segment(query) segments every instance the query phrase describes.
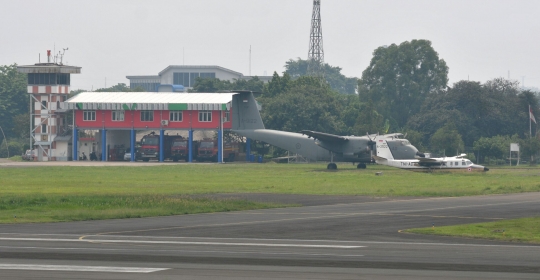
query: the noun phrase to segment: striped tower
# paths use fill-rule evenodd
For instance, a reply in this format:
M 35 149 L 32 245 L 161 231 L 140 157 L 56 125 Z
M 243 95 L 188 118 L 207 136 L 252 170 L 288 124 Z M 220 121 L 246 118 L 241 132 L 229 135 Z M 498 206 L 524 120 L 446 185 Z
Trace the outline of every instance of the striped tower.
M 63 102 L 67 100 L 70 90 L 70 74 L 77 74 L 81 72 L 81 67 L 63 65 L 62 63 L 51 62 L 50 51 L 47 51 L 48 57 L 48 62 L 17 67 L 19 72 L 28 74 L 28 85 L 27 90 L 30 97 L 30 145 L 34 150 L 35 159 L 39 161 L 44 161 L 67 160 L 70 155 L 68 149 L 70 137 L 69 136 L 70 129 L 65 121 L 65 115 L 66 111 L 63 107 Z

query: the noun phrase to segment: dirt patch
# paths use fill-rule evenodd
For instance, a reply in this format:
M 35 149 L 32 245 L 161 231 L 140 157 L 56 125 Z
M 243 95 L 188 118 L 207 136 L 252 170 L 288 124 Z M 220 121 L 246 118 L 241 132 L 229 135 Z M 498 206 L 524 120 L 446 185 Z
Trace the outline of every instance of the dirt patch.
M 314 195 L 292 194 L 279 194 L 257 193 L 237 193 L 235 194 L 215 194 L 195 195 L 191 197 L 206 197 L 216 199 L 243 199 L 256 202 L 288 204 L 299 204 L 303 206 L 314 206 L 325 205 L 342 204 L 359 203 L 374 202 L 409 199 L 414 199 L 414 197 L 381 197 L 359 196 L 347 196 L 325 195 Z

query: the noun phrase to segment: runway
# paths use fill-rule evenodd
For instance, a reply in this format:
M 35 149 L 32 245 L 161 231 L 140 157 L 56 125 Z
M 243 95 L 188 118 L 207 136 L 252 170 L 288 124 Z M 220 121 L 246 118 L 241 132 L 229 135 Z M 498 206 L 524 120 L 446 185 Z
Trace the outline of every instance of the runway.
M 310 279 L 433 279 L 538 279 L 540 275 L 540 246 L 523 244 L 470 239 L 418 235 L 399 233 L 401 229 L 491 221 L 501 219 L 536 216 L 540 215 L 540 193 L 453 198 L 436 198 L 346 201 L 345 203 L 278 209 L 134 219 L 45 224 L 0 225 L 0 279 L 71 279 L 75 278 L 96 279 Z

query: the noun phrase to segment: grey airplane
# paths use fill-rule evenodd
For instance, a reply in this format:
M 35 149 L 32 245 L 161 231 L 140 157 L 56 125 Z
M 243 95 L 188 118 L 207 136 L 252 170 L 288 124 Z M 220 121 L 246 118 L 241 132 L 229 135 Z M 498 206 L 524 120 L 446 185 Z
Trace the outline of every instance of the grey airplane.
M 330 162 L 326 169 L 337 169 L 335 162 L 351 162 L 354 164 L 358 163 L 357 168 L 366 168 L 366 163 L 373 163 L 372 153 L 375 149 L 377 139 L 385 139 L 391 148 L 395 159 L 413 159 L 419 156 L 424 156 L 418 150 L 405 139 L 401 139 L 402 134 L 398 133 L 382 135 L 350 136 L 342 136 L 313 131 L 305 130 L 298 133 L 283 131 L 266 129 L 262 121 L 259 111 L 259 107 L 251 91 L 237 91 L 232 100 L 232 131 L 242 136 L 265 142 L 272 145 L 298 154 L 312 161 L 323 161 Z

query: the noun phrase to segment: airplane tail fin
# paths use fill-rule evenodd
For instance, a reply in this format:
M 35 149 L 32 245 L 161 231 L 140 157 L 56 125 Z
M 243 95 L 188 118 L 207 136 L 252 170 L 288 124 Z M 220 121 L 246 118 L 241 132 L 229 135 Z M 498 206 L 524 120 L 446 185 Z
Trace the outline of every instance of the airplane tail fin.
M 238 94 L 233 95 L 232 104 L 232 130 L 244 130 L 265 129 L 259 110 L 259 106 L 253 95 L 252 91 L 238 91 Z
M 382 139 L 378 139 L 376 143 L 376 156 L 388 160 L 394 160 L 393 154 L 392 153 L 386 140 Z

